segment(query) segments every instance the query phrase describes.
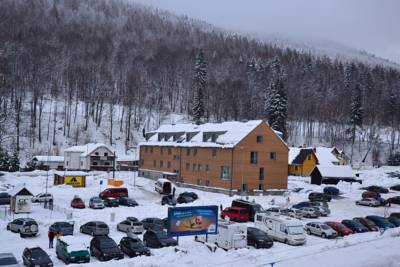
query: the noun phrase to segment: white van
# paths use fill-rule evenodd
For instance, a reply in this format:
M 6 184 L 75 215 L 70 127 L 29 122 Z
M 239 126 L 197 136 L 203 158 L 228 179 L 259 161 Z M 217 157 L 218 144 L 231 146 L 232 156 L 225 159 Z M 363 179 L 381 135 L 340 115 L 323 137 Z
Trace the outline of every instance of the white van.
M 242 224 L 222 220 L 218 220 L 218 233 L 215 235 L 208 235 L 208 243 L 213 243 L 222 248 L 226 250 L 234 249 L 243 248 L 247 247 L 247 226 Z M 203 235 L 196 237 L 196 240 L 204 242 L 206 237 Z
M 170 181 L 166 179 L 161 178 L 157 180 L 155 184 L 155 191 L 161 194 L 164 194 L 168 195 L 172 193 L 172 185 L 171 181 Z
M 302 245 L 306 243 L 306 236 L 303 225 L 299 220 L 293 218 L 282 216 L 276 214 L 264 213 L 257 213 L 255 217 L 255 226 L 266 232 L 270 236 L 275 240 L 288 244 L 293 245 Z

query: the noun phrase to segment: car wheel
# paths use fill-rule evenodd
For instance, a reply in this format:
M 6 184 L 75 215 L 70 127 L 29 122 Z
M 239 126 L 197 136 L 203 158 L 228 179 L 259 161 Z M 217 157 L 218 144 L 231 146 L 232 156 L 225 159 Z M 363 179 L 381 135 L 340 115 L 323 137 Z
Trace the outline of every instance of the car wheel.
M 306 231 L 308 235 L 311 235 L 311 233 L 310 229 L 307 229 Z
M 10 230 L 10 226 L 8 224 L 6 229 L 7 229 L 8 232 Z
M 284 244 L 288 244 L 288 240 L 286 238 L 284 241 Z
M 368 205 L 371 207 L 374 205 L 370 204 Z
M 322 233 L 321 236 L 322 238 L 326 238 L 327 237 L 325 233 Z
M 93 236 L 94 236 L 94 231 L 91 231 L 90 235 Z
M 255 242 L 254 246 L 257 250 L 259 247 L 259 246 L 257 242 Z
M 81 227 L 80 229 L 80 233 L 83 233 L 83 229 Z

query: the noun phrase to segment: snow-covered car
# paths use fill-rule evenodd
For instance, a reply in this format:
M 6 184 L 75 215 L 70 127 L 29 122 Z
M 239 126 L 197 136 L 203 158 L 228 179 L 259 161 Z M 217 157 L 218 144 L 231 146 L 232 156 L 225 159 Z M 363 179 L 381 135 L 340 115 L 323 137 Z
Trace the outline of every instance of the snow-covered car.
M 61 236 L 61 238 L 57 240 L 56 247 L 56 254 L 58 259 L 62 260 L 65 264 L 76 263 L 86 263 L 90 262 L 90 255 L 86 244 L 81 239 L 73 237 L 67 236 Z
M 365 199 L 357 200 L 355 203 L 358 205 L 360 205 L 372 207 L 378 207 L 382 204 L 381 203 L 379 200 L 372 198 L 363 198 Z
M 140 234 L 143 233 L 144 229 L 143 227 L 143 223 L 142 223 L 138 221 L 134 222 L 130 220 L 125 220 L 117 224 L 117 230 L 123 232 L 131 232 L 136 234 Z
M 41 193 L 37 195 L 33 197 L 32 197 L 31 201 L 34 203 L 46 202 L 53 201 L 53 195 L 49 193 L 45 194 L 47 193 Z
M 317 235 L 323 238 L 336 238 L 337 234 L 337 232 L 328 225 L 324 223 L 318 222 L 310 222 L 305 225 L 305 229 L 307 233 L 307 234 L 311 235 L 312 234 Z
M 30 236 L 36 236 L 38 232 L 38 226 L 37 222 L 33 219 L 29 218 L 18 218 L 7 224 L 7 230 L 17 233 L 19 233 L 21 237 Z
M 105 206 L 103 200 L 99 197 L 92 197 L 91 199 L 90 197 L 89 203 L 89 207 L 93 209 L 103 209 Z

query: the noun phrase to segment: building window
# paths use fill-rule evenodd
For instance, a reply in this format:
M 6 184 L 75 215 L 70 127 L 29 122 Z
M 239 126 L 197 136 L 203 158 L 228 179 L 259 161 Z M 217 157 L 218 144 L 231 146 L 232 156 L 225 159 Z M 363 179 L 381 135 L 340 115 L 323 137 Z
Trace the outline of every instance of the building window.
M 106 166 L 110 166 L 110 162 L 105 162 L 104 165 Z
M 311 160 L 311 155 L 308 155 L 308 160 Z
M 262 142 L 263 144 L 263 136 L 257 136 L 256 139 L 257 143 L 261 144 Z
M 194 148 L 193 152 L 193 156 L 196 156 L 197 154 L 197 148 Z
M 202 183 L 201 179 L 197 179 L 197 185 L 201 185 Z
M 230 167 L 228 166 L 221 166 L 221 169 L 220 178 L 225 180 L 229 180 L 230 178 Z
M 190 156 L 190 149 L 188 147 L 186 150 L 186 155 L 189 156 Z
M 69 165 L 69 161 L 67 161 L 66 164 L 67 167 Z
M 263 184 L 259 184 L 258 189 L 260 190 L 264 190 L 264 185 Z
M 260 168 L 259 171 L 259 180 L 264 180 L 264 168 Z
M 205 166 L 207 172 L 210 171 L 209 166 L 210 165 L 206 164 L 206 168 Z
M 270 152 L 270 159 L 272 160 L 276 160 L 277 159 L 277 155 L 276 152 Z
M 257 164 L 258 160 L 258 153 L 253 151 L 252 151 L 250 155 L 250 163 L 253 164 Z
M 192 170 L 194 173 L 196 170 L 196 165 L 197 164 L 193 163 Z
M 80 164 L 80 166 L 83 166 L 83 161 L 81 161 Z
M 172 149 L 170 148 L 168 148 L 168 155 L 171 155 L 172 153 Z
M 216 148 L 212 148 L 212 157 L 215 158 L 217 153 L 217 152 Z
M 104 156 L 108 156 L 108 153 L 106 152 L 105 151 Z
M 172 162 L 168 161 L 167 166 L 167 168 L 171 168 L 171 163 Z
M 160 154 L 163 155 L 164 153 L 164 148 L 162 146 L 160 149 Z
M 180 177 L 180 182 L 183 183 L 184 183 L 184 179 L 186 179 L 184 177 Z
M 95 152 L 95 155 L 98 156 L 100 154 L 97 152 Z
M 160 168 L 163 168 L 163 161 L 161 159 L 160 164 Z
M 150 147 L 150 152 L 152 155 L 153 151 L 153 147 Z
M 298 166 L 295 166 L 295 171 L 299 170 L 298 169 Z
M 156 160 L 153 160 L 153 166 L 156 167 Z
M 200 164 L 198 164 L 198 172 L 201 172 L 202 170 L 202 165 Z
M 186 171 L 188 171 L 190 170 L 190 163 L 186 163 L 186 169 L 185 167 Z
M 96 161 L 92 163 L 93 166 L 97 166 L 98 165 L 98 161 L 97 163 Z M 81 161 L 81 163 L 82 163 L 82 162 Z
M 206 186 L 210 186 L 210 181 L 208 180 L 206 180 L 205 183 Z
M 247 192 L 248 190 L 248 185 L 246 184 L 242 184 L 242 190 L 243 192 Z
M 148 147 L 146 145 L 144 149 L 146 154 L 148 153 Z

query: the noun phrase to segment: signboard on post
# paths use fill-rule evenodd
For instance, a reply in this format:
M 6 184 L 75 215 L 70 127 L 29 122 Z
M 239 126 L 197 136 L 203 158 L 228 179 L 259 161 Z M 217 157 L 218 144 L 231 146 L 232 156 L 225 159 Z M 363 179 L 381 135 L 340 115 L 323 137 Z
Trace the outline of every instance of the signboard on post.
M 176 236 L 199 235 L 206 234 L 216 234 L 218 225 L 218 206 L 193 206 L 189 207 L 174 207 L 168 209 L 168 222 L 167 229 L 169 237 Z
M 85 176 L 64 176 L 64 184 L 73 186 L 74 187 L 85 187 Z

